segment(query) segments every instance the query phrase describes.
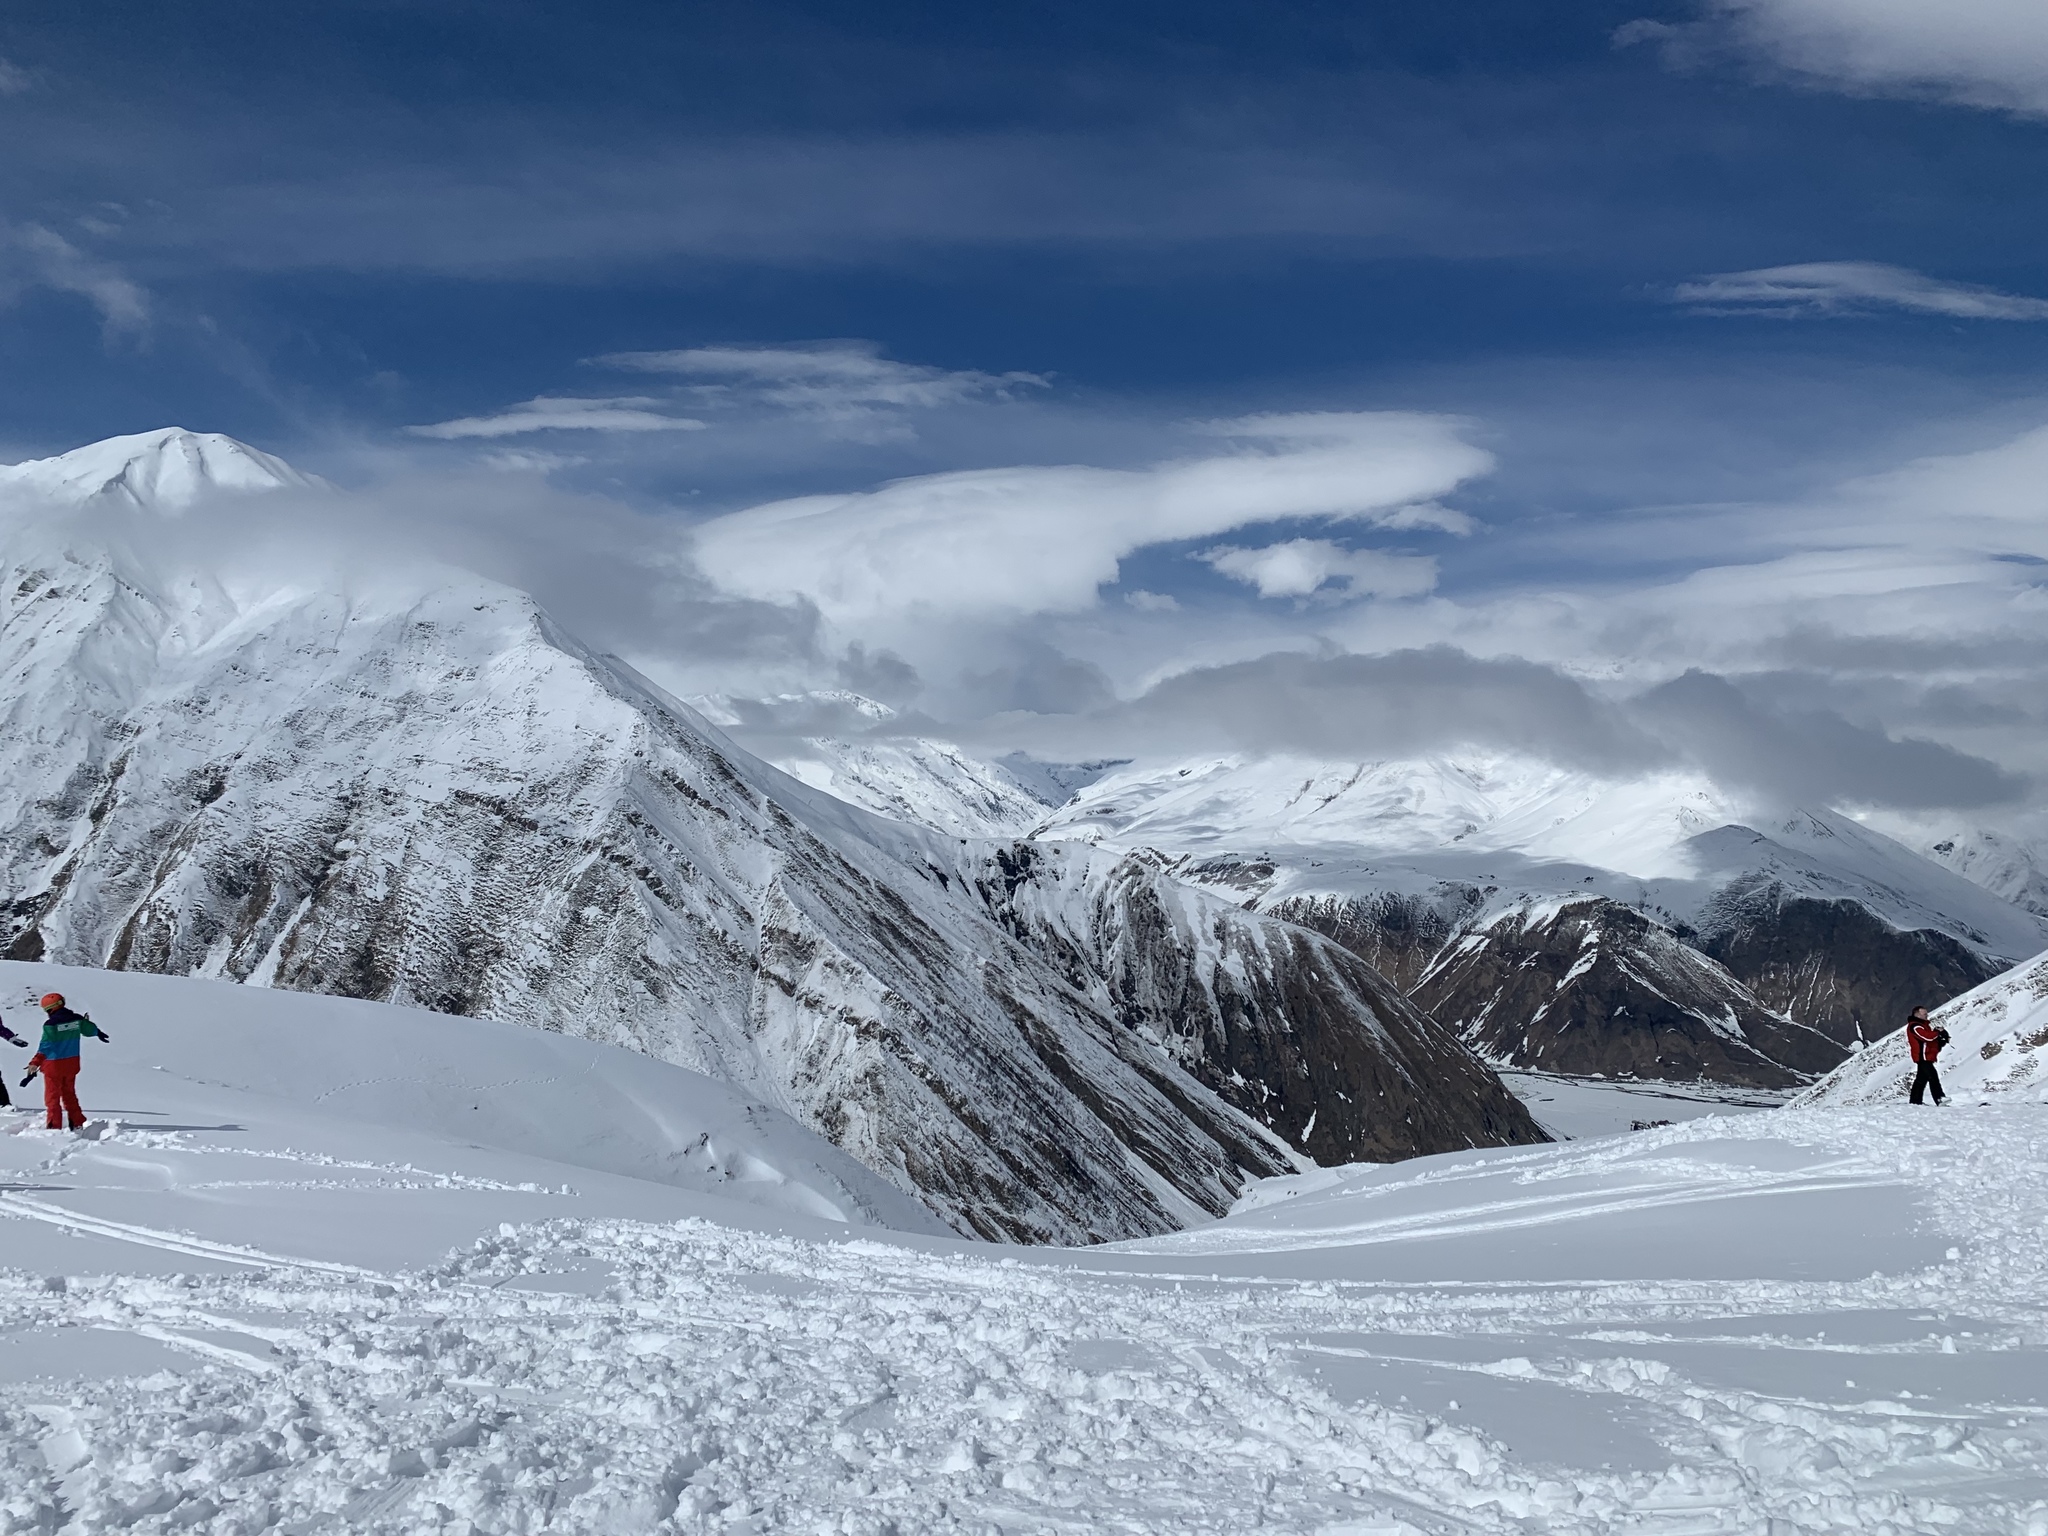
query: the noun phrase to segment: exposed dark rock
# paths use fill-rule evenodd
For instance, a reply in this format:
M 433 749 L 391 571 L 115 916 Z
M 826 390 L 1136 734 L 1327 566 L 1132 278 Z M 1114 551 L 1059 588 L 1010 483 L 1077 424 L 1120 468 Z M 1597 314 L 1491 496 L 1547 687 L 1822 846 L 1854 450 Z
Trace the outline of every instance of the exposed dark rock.
M 1412 992 L 1426 969 L 1449 941 L 1482 907 L 1486 895 L 1479 887 L 1447 883 L 1428 896 L 1389 891 L 1349 896 L 1326 895 L 1286 897 L 1261 906 L 1260 910 L 1321 933 L 1353 953 L 1405 991 Z
M 1388 980 L 1347 950 L 1299 927 L 1195 892 L 1169 878 L 1159 856 L 1098 854 L 1074 845 L 1021 844 L 995 851 L 978 882 L 989 907 L 1012 933 L 1050 957 L 1075 986 L 1099 990 L 1125 1026 L 1166 1048 L 1180 1065 L 1215 1093 L 1320 1163 L 1392 1159 L 1471 1146 L 1515 1144 L 1545 1139 L 1523 1106 L 1461 1042 L 1410 1003 Z
M 1937 1007 L 2006 969 L 1936 929 L 1896 929 L 1855 901 L 1792 896 L 1776 881 L 1731 884 L 1706 905 L 1696 942 L 1770 1007 L 1788 1013 L 1841 1043 L 1876 1039 L 1898 1028 L 1914 1005 Z
M 1728 971 L 1640 912 L 1604 897 L 1517 908 L 1469 929 L 1445 949 L 1414 990 L 1414 1000 L 1497 1062 L 1561 1073 L 1722 1082 L 1762 1087 L 1793 1086 L 1836 1064 L 1845 1052 L 1829 1038 L 1764 1005 Z

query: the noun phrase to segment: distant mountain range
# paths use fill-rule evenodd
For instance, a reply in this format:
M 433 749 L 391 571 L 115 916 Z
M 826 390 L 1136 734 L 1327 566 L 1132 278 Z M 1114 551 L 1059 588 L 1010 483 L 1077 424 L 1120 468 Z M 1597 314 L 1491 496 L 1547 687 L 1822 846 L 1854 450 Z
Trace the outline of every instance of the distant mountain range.
M 1320 932 L 1361 956 L 1496 1065 L 1789 1087 L 1833 1066 L 1856 1044 L 1891 1032 L 1914 1003 L 1940 1004 L 2048 946 L 2048 920 L 2014 899 L 2032 852 L 1985 833 L 1928 857 L 1830 808 L 1755 811 L 1706 779 L 1675 774 L 1617 782 L 1521 758 L 1471 754 L 1342 764 L 1279 756 L 1126 765 L 1084 784 L 1069 801 L 1029 821 L 1023 809 L 1007 825 L 1016 836 L 1162 853 L 1173 876 L 1228 901 Z M 839 793 L 859 796 L 869 742 L 852 748 L 806 744 Z M 976 777 L 984 769 L 956 751 L 946 767 Z M 927 790 L 922 815 L 940 826 L 939 794 Z
M 1154 855 L 1016 841 L 1009 817 L 1045 807 L 1022 777 L 934 746 L 844 753 L 830 787 L 896 814 L 887 820 L 774 769 L 619 661 L 586 650 L 519 591 L 442 569 L 270 570 L 185 533 L 209 498 L 330 494 L 284 464 L 222 437 L 167 430 L 0 471 L 0 903 L 8 957 L 230 979 L 499 1019 L 625 1045 L 734 1083 L 812 1128 L 967 1233 L 1020 1240 L 1090 1241 L 1159 1231 L 1225 1210 L 1249 1179 L 1309 1165 L 1542 1139 L 1528 1113 L 1470 1047 L 1340 942 L 1182 881 Z
M 237 563 L 178 533 L 209 498 L 334 495 L 314 479 L 230 439 L 167 429 L 0 471 L 0 911 L 8 956 L 229 979 L 500 1019 L 626 1045 L 732 1082 L 810 1126 L 965 1232 L 1021 1240 L 1085 1241 L 1154 1232 L 1225 1210 L 1248 1179 L 1307 1166 L 1541 1139 L 1498 1069 L 1796 1087 L 1895 1029 L 1907 1007 L 1955 998 L 2048 946 L 2033 849 L 1987 831 L 1960 832 L 1918 852 L 1827 806 L 1762 813 L 1697 777 L 1615 780 L 1479 753 L 1343 764 L 1276 756 L 1155 763 L 988 761 L 945 741 L 895 734 L 887 707 L 847 692 L 777 704 L 846 723 L 838 734 L 738 744 L 759 701 L 680 701 L 565 633 L 522 592 L 444 569 L 379 568 L 374 577 Z

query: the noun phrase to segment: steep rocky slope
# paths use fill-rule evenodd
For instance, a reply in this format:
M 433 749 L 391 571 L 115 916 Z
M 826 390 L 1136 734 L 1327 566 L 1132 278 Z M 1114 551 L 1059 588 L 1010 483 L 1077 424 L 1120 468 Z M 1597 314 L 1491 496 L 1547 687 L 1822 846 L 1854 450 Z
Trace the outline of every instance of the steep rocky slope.
M 1057 963 L 1073 985 L 1092 989 L 1118 1020 L 1156 1042 L 1201 1083 L 1321 1164 L 1408 1158 L 1432 1147 L 1493 1145 L 1542 1139 L 1526 1110 L 1459 1042 L 1380 974 L 1342 947 L 1294 925 L 1261 919 L 1171 878 L 1160 855 L 1101 853 L 1075 845 L 1020 843 L 997 848 L 975 876 L 982 899 L 1008 930 Z
M 1260 1009 L 1231 1015 L 1221 1054 L 1170 1045 L 1160 1019 L 1115 1007 L 1112 975 L 989 901 L 977 854 L 955 838 L 880 820 L 801 785 L 736 748 L 700 716 L 562 633 L 521 593 L 447 572 L 314 580 L 148 554 L 124 537 L 151 508 L 127 491 L 153 482 L 146 466 L 88 478 L 63 517 L 45 500 L 9 513 L 0 558 L 0 864 L 11 957 L 246 980 L 507 1020 L 619 1043 L 745 1086 L 927 1202 L 962 1230 L 1022 1240 L 1086 1240 L 1160 1230 L 1226 1208 L 1246 1179 L 1299 1167 L 1298 1145 L 1426 1151 L 1535 1136 L 1500 1104 L 1498 1082 L 1447 1038 L 1411 1038 L 1413 1023 L 1357 973 L 1323 986 L 1327 949 L 1271 920 L 1231 918 L 1236 942 L 1265 956 Z M 1302 1090 L 1282 1084 L 1272 1109 L 1235 1069 L 1278 1062 L 1315 1079 L 1311 1101 L 1386 1104 L 1333 1140 L 1298 1117 Z M 1191 931 L 1167 924 L 1134 935 L 1119 955 L 1160 974 L 1201 965 L 1179 950 Z M 1435 1051 L 1435 1081 L 1409 1070 Z
M 1794 1086 L 1841 1060 L 1841 1046 L 1820 1032 L 1764 1005 L 1728 971 L 1642 914 L 1603 897 L 1585 897 L 1519 906 L 1468 926 L 1441 951 L 1413 987 L 1414 1000 L 1497 1062 L 1561 1073 L 1706 1080 L 1762 1087 Z
M 1235 759 L 1129 769 L 1091 786 L 1046 821 L 1040 834 L 1107 847 L 1154 846 L 1179 854 L 1175 873 L 1220 897 L 1315 928 L 1367 960 L 1503 1064 L 1782 1085 L 1831 1066 L 1856 1041 L 1883 1033 L 1912 1002 L 1942 1003 L 2048 941 L 2042 920 L 1858 823 L 1828 812 L 1797 812 L 1746 826 L 1740 807 L 1706 783 L 1669 776 L 1619 784 L 1498 756 L 1343 765 Z

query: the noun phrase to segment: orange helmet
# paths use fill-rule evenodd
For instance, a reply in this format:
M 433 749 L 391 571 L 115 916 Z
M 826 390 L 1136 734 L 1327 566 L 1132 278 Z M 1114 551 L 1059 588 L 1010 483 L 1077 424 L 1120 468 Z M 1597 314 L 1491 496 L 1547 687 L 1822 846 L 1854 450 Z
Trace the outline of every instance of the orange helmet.
M 62 1008 L 65 1004 L 65 1000 L 62 994 L 52 992 L 43 996 L 40 1000 L 40 1006 L 47 1011 Z

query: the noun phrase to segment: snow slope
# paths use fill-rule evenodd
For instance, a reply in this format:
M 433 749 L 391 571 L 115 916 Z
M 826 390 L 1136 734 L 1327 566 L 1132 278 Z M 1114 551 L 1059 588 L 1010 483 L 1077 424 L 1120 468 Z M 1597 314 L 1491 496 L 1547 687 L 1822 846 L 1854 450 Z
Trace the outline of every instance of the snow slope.
M 0 1000 L 11 1028 L 33 1043 L 41 1016 L 32 999 L 56 990 L 114 1037 L 87 1054 L 80 1094 L 90 1114 L 122 1125 L 114 1140 L 172 1129 L 213 1132 L 222 1149 L 199 1159 L 198 1174 L 241 1173 L 233 1182 L 193 1185 L 178 1175 L 113 1181 L 132 1192 L 57 1202 L 81 1219 L 129 1217 L 128 1202 L 185 1204 L 210 1241 L 262 1243 L 280 1230 L 302 1230 L 318 1243 L 329 1197 L 360 1209 L 368 1191 L 382 1212 L 370 1234 L 392 1262 L 422 1262 L 489 1229 L 484 1213 L 433 1215 L 434 1198 L 411 1199 L 399 1164 L 409 1158 L 426 1166 L 492 1162 L 506 1191 L 537 1197 L 497 1201 L 505 1219 L 535 1220 L 579 1210 L 577 1197 L 554 1198 L 561 1181 L 602 1184 L 620 1214 L 717 1214 L 735 1220 L 739 1201 L 778 1216 L 934 1233 L 947 1230 L 922 1205 L 782 1113 L 712 1079 L 614 1047 L 507 1025 L 364 1002 L 187 979 L 0 961 Z M 0 1059 L 25 1125 L 41 1125 L 41 1081 L 17 1088 L 25 1051 Z M 338 1158 L 326 1187 L 304 1166 Z M 516 1192 L 502 1171 L 515 1163 L 526 1170 Z M 36 1248 L 18 1240 L 10 1250 L 18 1263 Z M 266 1161 L 278 1165 L 279 1179 L 258 1178 Z
M 2002 898 L 2039 916 L 2048 916 L 2048 841 L 1977 828 L 1958 831 L 1946 830 L 1932 837 L 1922 835 L 1914 841 L 1921 853 Z
M 805 784 L 881 816 L 966 838 L 1010 838 L 1024 834 L 1044 816 L 1048 807 L 1003 771 L 975 761 L 953 744 L 916 738 L 850 742 L 819 739 L 806 742 L 802 750 L 781 751 L 771 759 L 777 767 Z
M 959 837 L 1010 839 L 1025 835 L 1081 784 L 1091 782 L 1112 765 L 1043 763 L 1015 753 L 1003 761 L 986 761 L 947 741 L 890 733 L 898 710 L 843 688 L 754 700 L 739 700 L 723 695 L 695 697 L 688 701 L 741 744 L 801 782 L 876 814 Z M 818 734 L 814 727 L 827 723 L 840 727 L 840 734 Z M 874 733 L 848 735 L 849 724 Z
M 1959 1103 L 2013 1100 L 2048 1104 L 2048 953 L 1991 980 L 1935 1010 L 1933 1016 L 1953 1037 L 1937 1061 L 1945 1090 Z M 1904 1100 L 1916 1073 L 1902 1027 L 1859 1053 L 1800 1096 L 1796 1102 L 1817 1105 L 1887 1104 Z
M 1398 1165 L 1329 1169 L 1257 1186 L 1231 1218 L 1173 1236 L 1082 1251 L 1009 1248 L 845 1228 L 733 1205 L 704 1220 L 713 1197 L 579 1170 L 551 1192 L 561 1166 L 188 1081 L 157 1090 L 137 1071 L 127 1110 L 178 1108 L 186 1118 L 143 1131 L 138 1114 L 95 1142 L 29 1131 L 0 1141 L 15 1176 L 0 1196 L 0 1529 L 18 1532 L 548 1532 L 1157 1533 L 1161 1536 L 1719 1536 L 2045 1536 L 2048 1506 L 2048 1111 L 2027 1104 L 1942 1116 L 1864 1109 L 1778 1110 L 1548 1148 L 1451 1154 Z M 92 1057 L 85 1081 L 109 1084 L 139 1022 Z M 457 1252 L 429 1256 L 424 1211 Z
M 211 494 L 311 488 L 323 483 L 278 459 L 221 434 L 169 428 L 112 438 L 51 458 L 0 467 L 0 499 L 40 504 L 81 505 L 102 501 L 139 509 L 178 511 Z

